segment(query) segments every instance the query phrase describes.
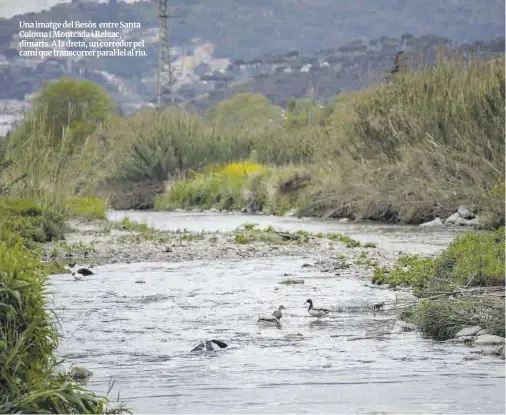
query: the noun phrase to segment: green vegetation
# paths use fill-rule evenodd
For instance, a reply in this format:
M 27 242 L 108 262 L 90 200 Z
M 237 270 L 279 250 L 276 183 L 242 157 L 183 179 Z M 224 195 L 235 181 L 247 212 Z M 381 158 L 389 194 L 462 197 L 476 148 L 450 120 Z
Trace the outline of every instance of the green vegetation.
M 155 233 L 155 230 L 149 226 L 145 223 L 140 223 L 130 220 L 127 216 L 121 220 L 116 222 L 113 222 L 112 226 L 117 229 L 148 234 Z
M 456 333 L 464 327 L 478 325 L 492 334 L 504 337 L 505 335 L 504 301 L 502 299 L 465 297 L 461 299 L 451 300 L 446 299 L 424 300 L 420 301 L 416 306 L 404 313 L 405 319 L 416 324 L 422 333 L 436 340 L 446 340 L 454 337 Z
M 71 216 L 74 216 L 87 219 L 106 219 L 107 202 L 103 199 L 95 197 L 78 197 L 74 196 L 66 199 L 64 205 L 65 209 L 68 211 Z
M 248 160 L 264 165 L 263 172 L 235 182 L 203 171 L 203 176 L 180 182 L 171 178 L 166 195 L 156 203 L 159 209 L 199 207 L 213 207 L 233 209 L 246 208 L 274 213 L 282 213 L 295 208 L 301 215 L 357 218 L 417 224 L 438 217 L 448 217 L 461 204 L 465 204 L 480 215 L 483 227 L 496 227 L 504 223 L 504 61 L 472 62 L 466 66 L 457 58 L 440 60 L 439 66 L 418 72 L 401 72 L 395 75 L 391 83 L 377 85 L 367 90 L 349 94 L 333 103 L 319 122 L 311 126 L 291 121 L 292 114 L 302 111 L 305 102 L 291 103 L 287 127 L 267 126 L 262 130 L 251 132 L 231 128 L 222 134 L 222 142 L 227 141 L 232 149 L 225 158 L 208 160 L 221 163 L 225 159 Z M 227 187 L 230 198 L 216 190 Z
M 438 216 L 446 218 L 462 203 L 479 214 L 483 227 L 497 227 L 504 223 L 504 59 L 482 62 L 442 57 L 437 66 L 416 72 L 398 72 L 389 83 L 380 83 L 369 89 L 340 96 L 325 108 L 313 108 L 313 124 L 306 123 L 308 106 L 305 98 L 291 101 L 286 110 L 286 122 L 269 122 L 281 110 L 256 94 L 242 94 L 222 102 L 205 119 L 174 109 L 141 111 L 128 118 L 121 118 L 113 113 L 104 94 L 87 83 L 81 84 L 66 80 L 47 85 L 39 95 L 37 108 L 46 108 L 47 118 L 34 111 L 0 148 L 7 148 L 12 164 L 6 168 L 5 181 L 16 195 L 46 200 L 77 196 L 105 196 L 115 208 L 197 208 L 242 209 L 280 214 L 292 211 L 305 216 L 343 217 L 418 224 Z M 60 128 L 76 98 L 76 91 L 82 91 L 85 103 L 76 105 L 76 116 L 66 128 Z M 55 104 L 50 89 L 58 88 L 68 100 Z M 255 166 L 256 170 L 234 171 L 234 166 Z
M 88 391 L 81 385 L 75 382 L 70 374 L 57 373 L 59 363 L 55 355 L 58 344 L 58 324 L 47 305 L 47 278 L 50 273 L 62 270 L 57 262 L 45 263 L 40 262 L 39 243 L 60 239 L 63 231 L 65 215 L 65 208 L 52 207 L 26 199 L 7 198 L 0 196 L 0 392 L 0 413 L 99 413 L 123 411 L 122 407 L 111 410 L 107 408 L 107 399 Z
M 264 242 L 277 244 L 284 243 L 294 243 L 301 244 L 308 243 L 311 239 L 318 238 L 320 239 L 325 238 L 331 241 L 339 240 L 342 243 L 348 248 L 365 247 L 360 242 L 341 234 L 333 233 L 322 234 L 324 233 L 314 234 L 306 231 L 300 230 L 293 232 L 275 230 L 272 226 L 262 229 L 257 228 L 257 224 L 251 223 L 247 223 L 239 227 L 235 232 L 235 242 L 239 244 L 245 244 L 253 242 Z
M 413 287 L 415 295 L 423 299 L 414 307 L 406 311 L 405 317 L 419 326 L 422 332 L 439 340 L 450 338 L 466 325 L 479 325 L 493 334 L 504 336 L 504 299 L 485 295 L 487 290 L 493 290 L 492 286 L 504 292 L 505 280 L 505 238 L 504 227 L 492 232 L 470 232 L 457 237 L 448 248 L 435 258 L 423 258 L 415 256 L 403 256 L 392 269 L 376 267 L 372 282 L 379 284 L 403 285 Z
M 265 126 L 271 121 L 281 123 L 281 108 L 272 104 L 267 98 L 260 94 L 244 93 L 240 93 L 229 99 L 218 103 L 216 107 L 208 110 L 205 117 L 219 129 L 236 128 L 243 128 L 254 129 Z

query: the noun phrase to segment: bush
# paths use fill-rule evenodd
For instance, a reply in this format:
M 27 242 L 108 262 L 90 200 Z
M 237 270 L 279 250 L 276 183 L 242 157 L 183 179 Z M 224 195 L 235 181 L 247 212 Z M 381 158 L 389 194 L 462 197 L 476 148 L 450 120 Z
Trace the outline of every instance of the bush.
M 47 242 L 56 239 L 62 239 L 64 230 L 64 220 L 65 216 L 62 208 L 40 205 L 31 200 L 0 197 L 0 233 L 3 237 L 2 240 L 9 240 L 12 242 L 21 241 L 28 246 L 33 247 L 33 243 Z
M 88 219 L 106 219 L 107 201 L 97 197 L 77 197 L 75 196 L 67 198 L 64 205 L 66 210 L 71 216 L 75 216 Z
M 500 300 L 487 300 L 468 298 L 460 300 L 437 299 L 432 301 L 423 300 L 405 315 L 407 321 L 415 323 L 423 334 L 436 340 L 442 341 L 452 338 L 464 327 L 478 325 L 486 330 L 491 334 L 505 337 L 505 314 L 504 301 Z
M 416 256 L 402 256 L 391 270 L 382 266 L 375 269 L 372 281 L 377 284 L 384 284 L 410 286 L 416 289 L 415 292 L 422 296 L 424 292 L 446 289 L 453 289 L 457 287 L 492 286 L 505 286 L 505 238 L 504 227 L 493 232 L 489 231 L 470 232 L 460 235 L 436 258 L 424 258 Z
M 245 194 L 249 181 L 268 173 L 268 169 L 259 164 L 247 162 L 235 163 L 222 166 L 216 165 L 212 165 L 205 169 L 203 173 L 194 173 L 194 178 L 182 181 L 178 181 L 169 185 L 167 194 L 158 198 L 155 207 L 158 209 L 164 209 L 198 207 L 203 208 L 238 209 L 246 206 Z

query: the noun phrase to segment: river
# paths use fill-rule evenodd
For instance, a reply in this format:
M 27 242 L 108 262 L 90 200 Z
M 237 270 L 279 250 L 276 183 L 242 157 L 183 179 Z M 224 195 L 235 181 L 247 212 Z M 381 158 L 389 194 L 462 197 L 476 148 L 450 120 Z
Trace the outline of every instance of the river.
M 117 395 L 136 413 L 505 413 L 504 387 L 505 383 L 504 362 L 496 357 L 476 355 L 466 346 L 431 341 L 414 332 L 394 332 L 394 316 L 357 311 L 348 305 L 372 304 L 379 301 L 394 302 L 396 292 L 371 287 L 356 268 L 351 268 L 331 277 L 301 265 L 308 260 L 278 257 L 230 261 L 163 263 L 115 264 L 96 267 L 96 274 L 79 283 L 64 275 L 53 276 L 54 307 L 62 319 L 63 336 L 59 352 L 68 364 L 84 365 L 94 373 L 87 386 L 100 393 L 106 393 L 112 378 L 115 382 L 111 398 Z M 125 216 L 164 230 L 229 231 L 246 222 L 289 230 L 303 229 L 315 232 L 341 232 L 363 242 L 376 242 L 381 248 L 432 254 L 447 245 L 456 233 L 451 230 L 369 224 L 348 224 L 296 218 L 204 213 L 111 212 L 110 219 L 120 219 Z M 257 315 L 283 304 L 286 308 L 280 328 L 257 323 Z M 224 340 L 230 347 L 211 353 L 190 353 L 191 348 L 204 338 Z M 316 306 L 326 306 L 336 311 L 318 323 L 310 317 L 304 304 L 307 298 L 312 298 Z M 293 274 L 306 280 L 302 285 L 280 285 L 285 274 Z M 135 284 L 140 277 L 146 284 Z

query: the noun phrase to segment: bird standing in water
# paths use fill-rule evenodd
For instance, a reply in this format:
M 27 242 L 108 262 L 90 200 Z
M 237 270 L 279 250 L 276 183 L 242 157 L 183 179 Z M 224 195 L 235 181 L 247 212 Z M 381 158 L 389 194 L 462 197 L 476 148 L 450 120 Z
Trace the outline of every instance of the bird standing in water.
M 329 314 L 330 310 L 329 309 L 321 308 L 315 308 L 313 307 L 313 303 L 311 299 L 308 299 L 305 304 L 309 303 L 309 307 L 308 310 L 309 315 L 313 317 L 317 317 L 319 319 Z

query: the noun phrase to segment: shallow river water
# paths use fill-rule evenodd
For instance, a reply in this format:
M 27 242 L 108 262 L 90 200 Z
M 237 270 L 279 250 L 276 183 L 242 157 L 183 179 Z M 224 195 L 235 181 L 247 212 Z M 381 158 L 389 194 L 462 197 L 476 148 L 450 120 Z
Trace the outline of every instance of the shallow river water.
M 119 392 L 121 400 L 138 413 L 504 413 L 504 362 L 496 357 L 473 355 L 470 348 L 422 339 L 416 332 L 392 333 L 393 316 L 361 312 L 349 306 L 395 301 L 395 292 L 371 288 L 364 278 L 351 269 L 332 277 L 301 266 L 307 259 L 281 258 L 262 258 L 253 260 L 171 263 L 116 264 L 96 267 L 95 274 L 78 283 L 65 274 L 52 277 L 55 307 L 62 321 L 63 337 L 60 352 L 67 364 L 84 365 L 94 373 L 87 386 L 100 393 L 107 392 L 111 377 L 115 382 L 111 398 Z M 111 217 L 116 220 L 126 214 L 133 220 L 144 221 L 161 229 L 230 230 L 245 222 L 271 224 L 279 228 L 344 233 L 363 241 L 375 241 L 382 245 L 407 252 L 428 252 L 440 249 L 455 235 L 448 231 L 378 225 L 354 225 L 282 218 L 235 215 L 114 212 Z M 200 339 L 220 339 L 229 344 L 228 348 L 208 353 L 189 353 Z M 283 304 L 286 308 L 280 327 L 257 323 L 257 316 Z M 311 297 L 316 305 L 336 310 L 318 323 L 308 316 L 304 302 Z M 285 273 L 305 279 L 304 285 L 280 285 Z M 141 278 L 145 284 L 135 284 Z

